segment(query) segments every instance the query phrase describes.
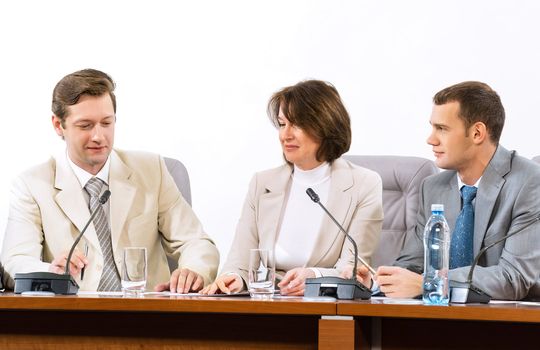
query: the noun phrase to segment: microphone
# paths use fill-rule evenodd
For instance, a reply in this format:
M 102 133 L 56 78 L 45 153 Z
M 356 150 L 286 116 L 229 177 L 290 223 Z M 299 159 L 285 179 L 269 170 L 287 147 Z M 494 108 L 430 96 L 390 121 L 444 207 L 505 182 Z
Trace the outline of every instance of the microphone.
M 66 266 L 64 274 L 69 276 L 69 266 L 71 259 L 73 253 L 75 248 L 84 234 L 90 224 L 93 220 L 94 218 L 97 214 L 99 207 L 99 205 L 92 213 L 90 218 L 77 238 L 72 245 L 68 255 L 67 260 Z M 98 199 L 101 205 L 104 205 L 108 200 L 111 194 L 110 190 L 106 190 L 99 199 Z
M 49 272 L 16 273 L 14 278 L 15 282 L 15 293 L 18 294 L 26 292 L 42 292 L 45 294 L 52 293 L 57 294 L 70 295 L 77 294 L 79 287 L 74 278 L 69 273 L 69 267 L 72 255 L 76 247 L 92 221 L 97 214 L 99 207 L 97 207 L 91 214 L 90 218 L 72 245 L 67 258 L 65 271 L 64 274 L 60 274 Z M 110 190 L 106 190 L 99 199 L 101 205 L 105 204 L 108 200 L 111 194 Z
M 491 296 L 477 287 L 473 285 L 472 281 L 474 270 L 478 263 L 481 256 L 488 250 L 494 246 L 504 241 L 508 238 L 524 230 L 540 220 L 540 214 L 524 224 L 520 229 L 508 234 L 486 246 L 479 251 L 470 267 L 466 282 L 450 281 L 450 303 L 489 303 Z
M 306 192 L 313 202 L 317 203 L 325 212 L 350 241 L 353 245 L 355 257 L 351 280 L 337 277 L 330 277 L 308 278 L 305 282 L 305 290 L 304 294 L 306 297 L 331 296 L 337 299 L 362 299 L 366 300 L 371 298 L 371 290 L 356 280 L 357 262 L 358 260 L 368 268 L 373 274 L 376 271 L 360 257 L 358 255 L 358 250 L 356 242 L 342 226 L 338 222 L 320 201 L 319 197 L 312 188 L 308 188 Z

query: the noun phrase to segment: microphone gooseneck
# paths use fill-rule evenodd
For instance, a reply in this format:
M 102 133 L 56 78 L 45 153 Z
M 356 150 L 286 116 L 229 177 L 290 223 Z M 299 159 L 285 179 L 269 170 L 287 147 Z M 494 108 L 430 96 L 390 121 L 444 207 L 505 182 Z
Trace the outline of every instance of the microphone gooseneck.
M 374 273 L 376 272 L 362 259 L 358 255 L 358 248 L 356 242 L 325 207 L 320 201 L 320 199 L 313 189 L 309 188 L 305 191 L 312 201 L 318 204 L 331 219 L 340 230 L 350 241 L 354 249 L 354 265 L 351 278 L 347 279 L 339 277 L 325 276 L 321 277 L 309 278 L 305 279 L 305 287 L 304 296 L 309 297 L 330 296 L 339 299 L 344 299 L 348 300 L 359 299 L 367 300 L 371 298 L 371 290 L 358 281 L 356 277 L 358 260 L 360 261 Z
M 485 252 L 494 246 L 504 241 L 510 237 L 516 234 L 521 232 L 533 224 L 540 220 L 540 214 L 539 214 L 528 222 L 521 228 L 511 233 L 506 235 L 492 243 L 482 248 L 476 256 L 473 262 L 469 271 L 468 276 L 466 281 L 467 285 L 472 285 L 472 279 L 474 270 L 477 265 L 480 258 Z
M 358 260 L 365 266 L 375 275 L 376 272 L 365 260 L 358 256 L 358 249 L 357 245 L 355 241 L 339 223 L 320 201 L 319 197 L 312 188 L 307 188 L 306 192 L 313 202 L 317 203 L 321 207 L 337 226 L 345 235 L 349 240 L 352 244 L 354 249 L 354 265 L 352 273 L 351 279 L 356 281 L 357 264 Z
M 92 213 L 89 220 L 81 231 L 77 238 L 72 245 L 67 258 L 65 270 L 64 274 L 69 276 L 69 267 L 71 259 L 73 253 L 75 248 L 81 239 L 90 224 L 93 220 L 94 218 L 97 214 L 99 207 L 97 207 Z M 108 190 L 107 190 L 101 195 L 102 196 L 98 199 L 101 205 L 105 204 L 108 200 L 111 194 L 112 193 Z

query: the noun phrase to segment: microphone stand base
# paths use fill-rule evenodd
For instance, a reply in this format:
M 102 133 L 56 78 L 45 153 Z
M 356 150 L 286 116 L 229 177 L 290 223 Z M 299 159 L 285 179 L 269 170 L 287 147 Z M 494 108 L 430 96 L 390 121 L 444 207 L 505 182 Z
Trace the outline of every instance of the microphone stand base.
M 473 303 L 477 303 L 488 304 L 492 297 L 480 289 L 471 284 L 469 285 L 465 284 L 461 285 L 452 285 L 452 282 L 450 285 L 450 303 L 457 303 L 464 304 Z
M 305 286 L 304 297 L 310 297 L 329 296 L 337 299 L 350 300 L 356 299 L 369 300 L 371 297 L 371 290 L 355 280 L 351 279 L 345 279 L 337 277 L 321 277 L 319 278 L 308 278 L 305 282 Z
M 63 295 L 72 295 L 77 294 L 79 287 L 75 280 L 69 275 L 52 273 L 50 272 L 32 272 L 30 273 L 16 273 L 14 278 L 15 282 L 15 288 L 14 293 L 19 294 L 25 292 L 50 292 Z

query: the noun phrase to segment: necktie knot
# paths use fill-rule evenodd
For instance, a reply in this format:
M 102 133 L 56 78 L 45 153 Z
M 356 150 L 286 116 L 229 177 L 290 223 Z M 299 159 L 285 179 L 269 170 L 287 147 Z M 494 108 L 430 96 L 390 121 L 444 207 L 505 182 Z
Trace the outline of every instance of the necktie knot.
M 85 186 L 85 190 L 88 192 L 91 197 L 97 197 L 100 195 L 102 187 L 103 187 L 103 183 L 99 178 L 93 177 L 87 182 Z
M 477 188 L 473 186 L 464 186 L 461 188 L 461 192 L 464 204 L 468 204 L 472 203 L 472 202 L 475 197 L 477 192 Z

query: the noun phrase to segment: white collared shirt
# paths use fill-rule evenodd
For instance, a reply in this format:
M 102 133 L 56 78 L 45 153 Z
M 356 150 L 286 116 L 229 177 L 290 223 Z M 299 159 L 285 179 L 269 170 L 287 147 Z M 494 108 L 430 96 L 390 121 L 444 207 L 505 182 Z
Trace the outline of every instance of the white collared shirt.
M 81 190 L 86 201 L 87 205 L 89 205 L 89 194 L 84 188 L 89 180 L 93 177 L 97 177 L 104 182 L 101 193 L 105 192 L 109 187 L 109 176 L 110 164 L 111 156 L 108 157 L 106 162 L 101 170 L 95 175 L 90 174 L 85 170 L 76 165 L 70 158 L 68 152 L 66 151 L 65 155 L 69 165 L 74 173 L 79 182 L 81 186 Z M 110 225 L 110 217 L 109 213 L 110 209 L 109 200 L 103 206 Z
M 457 174 L 458 188 L 459 193 L 460 191 L 460 198 L 461 196 L 461 190 L 463 186 L 469 186 L 464 183 L 459 176 L 459 174 Z M 472 187 L 476 187 L 477 189 L 478 190 L 480 182 L 482 178 L 481 176 Z M 473 208 L 475 205 L 476 197 L 475 197 L 472 202 Z

